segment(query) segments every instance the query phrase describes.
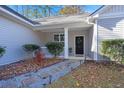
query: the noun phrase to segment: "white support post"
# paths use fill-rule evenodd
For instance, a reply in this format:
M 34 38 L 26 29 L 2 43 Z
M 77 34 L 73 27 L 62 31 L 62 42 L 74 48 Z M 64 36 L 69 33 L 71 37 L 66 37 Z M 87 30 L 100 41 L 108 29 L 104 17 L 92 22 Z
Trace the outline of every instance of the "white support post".
M 67 60 L 68 57 L 68 53 L 69 55 L 68 50 L 68 28 L 66 28 L 68 27 L 64 28 L 64 56 Z
M 94 47 L 95 45 L 94 54 L 94 60 L 96 60 L 97 62 L 98 58 L 98 32 L 97 19 L 94 25 L 94 30 L 93 28 L 94 32 L 94 43 L 95 41 Z

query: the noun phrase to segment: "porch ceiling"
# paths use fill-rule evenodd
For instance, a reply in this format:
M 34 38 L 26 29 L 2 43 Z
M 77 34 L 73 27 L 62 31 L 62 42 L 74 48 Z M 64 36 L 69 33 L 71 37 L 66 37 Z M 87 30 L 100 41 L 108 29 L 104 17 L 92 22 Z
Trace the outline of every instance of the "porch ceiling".
M 49 29 L 39 30 L 37 31 L 46 32 L 64 32 L 64 28 L 53 28 Z M 74 27 L 67 29 L 70 31 L 84 31 L 88 30 L 91 26 L 87 27 Z
M 50 25 L 42 26 L 38 26 L 34 27 L 34 30 L 39 31 L 49 31 L 47 30 L 51 31 L 56 29 L 60 31 L 64 31 L 64 28 L 67 27 L 70 29 L 68 30 L 73 29 L 71 30 L 76 29 L 86 29 L 92 27 L 92 24 L 88 24 L 87 22 L 77 22 L 75 23 L 68 23 L 62 24 Z
M 91 26 L 87 27 L 80 27 L 70 28 L 69 31 L 84 31 L 88 30 Z

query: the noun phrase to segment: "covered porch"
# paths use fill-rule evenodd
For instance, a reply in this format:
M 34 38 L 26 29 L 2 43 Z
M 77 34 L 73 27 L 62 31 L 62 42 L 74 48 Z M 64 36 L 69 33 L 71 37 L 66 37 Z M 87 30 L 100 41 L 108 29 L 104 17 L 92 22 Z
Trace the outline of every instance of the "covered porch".
M 80 22 L 61 23 L 57 24 L 48 24 L 46 25 L 41 27 L 39 26 L 34 30 L 38 33 L 39 37 L 43 43 L 44 46 L 41 47 L 47 57 L 51 57 L 52 56 L 48 51 L 46 47 L 45 48 L 46 43 L 51 42 L 63 42 L 64 44 L 64 49 L 63 53 L 61 53 L 60 57 L 67 59 L 83 59 L 81 58 L 93 59 L 93 54 L 91 50 L 92 46 L 93 38 L 93 24 L 88 23 L 86 19 Z
M 92 59 L 93 57 L 91 50 L 92 44 L 93 33 L 93 29 L 92 26 L 88 26 L 90 27 L 85 27 L 71 28 L 65 27 L 67 28 L 51 29 L 50 29 L 38 31 L 38 34 L 44 44 L 45 45 L 41 47 L 47 57 L 51 57 L 52 56 L 48 51 L 46 47 L 45 48 L 46 43 L 51 42 L 63 42 L 64 44 L 64 49 L 63 53 L 61 53 L 60 57 L 67 59 L 81 59 L 85 57 L 89 59 Z

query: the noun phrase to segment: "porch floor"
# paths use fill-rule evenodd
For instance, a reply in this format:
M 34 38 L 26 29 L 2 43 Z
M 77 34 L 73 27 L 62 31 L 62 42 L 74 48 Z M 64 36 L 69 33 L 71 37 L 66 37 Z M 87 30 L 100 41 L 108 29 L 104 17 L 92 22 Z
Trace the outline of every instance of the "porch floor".
M 92 60 L 93 59 L 87 56 L 88 57 L 81 56 L 83 57 L 73 56 L 69 56 L 68 60 L 69 59 L 73 59 L 84 60 L 84 59 L 88 60 Z

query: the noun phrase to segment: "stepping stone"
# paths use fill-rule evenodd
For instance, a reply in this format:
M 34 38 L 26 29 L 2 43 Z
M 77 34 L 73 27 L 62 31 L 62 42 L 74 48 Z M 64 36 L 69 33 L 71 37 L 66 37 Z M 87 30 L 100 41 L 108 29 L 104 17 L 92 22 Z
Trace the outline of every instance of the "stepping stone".
M 18 86 L 17 82 L 13 79 L 8 79 L 10 80 L 4 80 L 2 83 L 1 87 L 4 88 L 14 88 L 18 87 Z
M 22 87 L 27 87 L 31 86 L 31 85 L 36 83 L 39 82 L 40 78 L 39 78 L 35 76 L 36 77 L 29 77 L 25 79 L 24 79 L 21 81 L 22 85 Z
M 65 69 L 66 66 L 65 65 L 61 65 L 57 67 L 61 70 Z
M 45 79 L 49 77 L 49 74 L 47 73 L 39 73 L 36 75 L 42 79 Z
M 56 73 L 61 71 L 61 69 L 57 68 L 53 68 L 53 70 L 52 68 L 50 72 L 55 74 Z

